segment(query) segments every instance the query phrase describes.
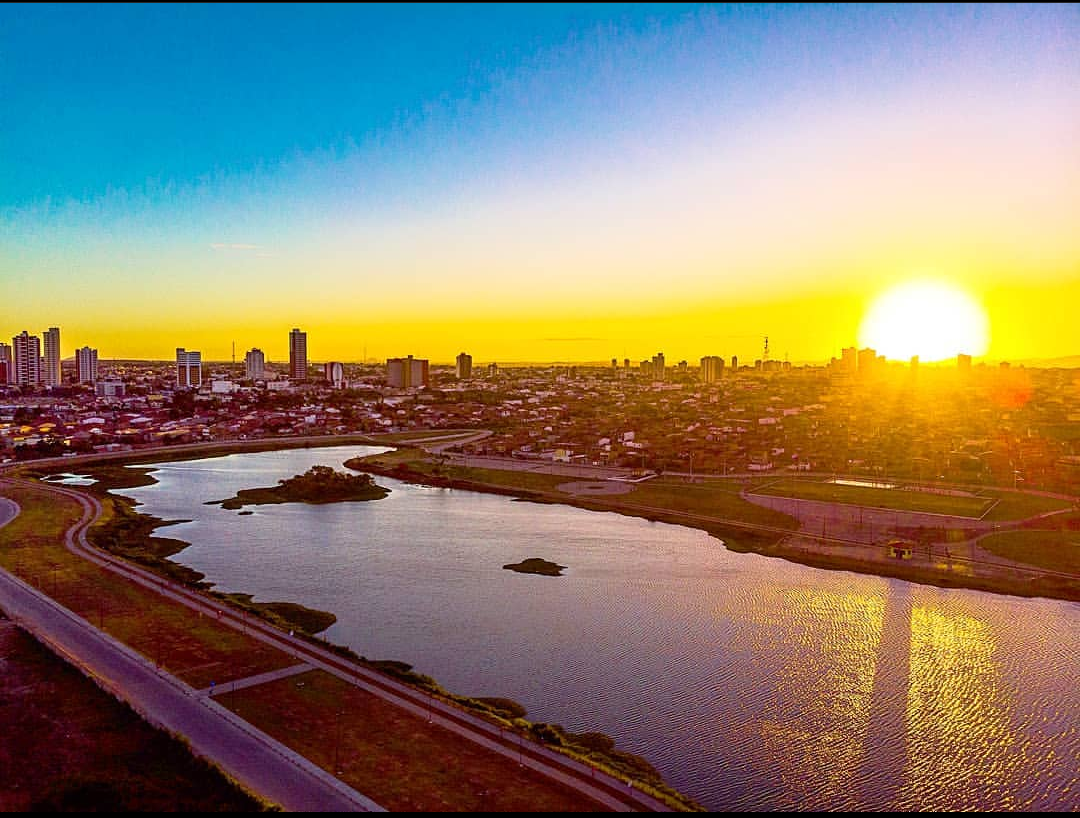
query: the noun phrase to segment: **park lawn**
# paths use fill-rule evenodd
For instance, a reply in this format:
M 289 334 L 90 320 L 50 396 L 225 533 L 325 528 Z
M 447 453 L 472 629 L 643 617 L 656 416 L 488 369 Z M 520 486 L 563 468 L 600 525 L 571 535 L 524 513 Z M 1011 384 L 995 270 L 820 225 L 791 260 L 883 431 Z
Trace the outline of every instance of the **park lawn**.
M 316 671 L 217 696 L 218 702 L 331 773 L 340 772 L 340 779 L 391 811 L 468 811 L 472 812 L 595 811 L 603 808 L 573 790 L 518 765 L 516 760 L 499 755 L 325 672 Z
M 997 499 L 997 503 L 993 506 L 983 519 L 990 521 L 1000 521 L 1025 519 L 1040 514 L 1070 508 L 1073 504 L 1067 501 L 1038 495 L 1026 494 L 1019 494 L 1011 492 L 997 492 L 988 490 L 981 493 L 986 496 Z
M 380 468 L 392 468 L 399 465 L 417 466 L 429 456 L 426 452 L 412 448 L 400 448 L 377 454 L 354 458 L 344 462 L 348 463 L 354 460 L 360 463 L 367 463 Z
M 23 632 L 0 620 L 0 661 L 5 669 L 0 679 L 0 735 L 0 810 L 7 812 L 46 811 L 119 811 L 160 812 L 249 811 L 262 809 L 262 803 L 246 793 L 213 766 L 193 756 L 183 742 L 147 724 L 135 712 L 112 697 Z
M 798 527 L 797 521 L 788 515 L 744 500 L 731 486 L 723 485 L 660 482 L 655 479 L 634 485 L 634 492 L 627 495 L 617 495 L 611 498 L 617 504 L 621 499 L 629 503 L 651 506 L 673 511 L 740 521 L 746 523 L 794 529 Z
M 1019 530 L 991 534 L 978 541 L 980 547 L 997 555 L 1019 562 L 1050 570 L 1080 574 L 1080 531 Z
M 295 662 L 288 654 L 270 647 L 213 619 L 93 564 L 69 552 L 64 545 L 64 533 L 81 518 L 81 506 L 73 499 L 31 486 L 7 487 L 3 493 L 21 505 L 20 515 L 0 530 L 0 565 L 196 688 L 284 667 Z
M 983 514 L 993 501 L 991 498 L 944 495 L 926 492 L 841 485 L 816 481 L 784 478 L 775 482 L 764 484 L 753 490 L 759 494 L 915 512 L 931 513 L 977 519 Z
M 579 480 L 572 476 L 542 473 L 538 472 L 466 467 L 450 465 L 443 467 L 443 474 L 451 478 L 470 480 L 502 487 L 542 492 L 556 492 L 559 485 Z

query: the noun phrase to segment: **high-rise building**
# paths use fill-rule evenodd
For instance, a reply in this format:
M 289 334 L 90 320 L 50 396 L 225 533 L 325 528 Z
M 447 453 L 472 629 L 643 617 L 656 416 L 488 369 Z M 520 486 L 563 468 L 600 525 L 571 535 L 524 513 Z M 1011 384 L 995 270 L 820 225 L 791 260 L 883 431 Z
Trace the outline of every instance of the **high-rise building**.
M 490 378 L 494 378 L 498 376 L 499 370 L 498 363 L 493 362 L 488 365 L 487 370 L 487 376 Z
M 630 359 L 628 358 L 624 358 L 623 365 L 623 367 L 624 371 L 628 371 L 630 368 Z
M 12 359 L 12 348 L 10 345 L 0 342 L 0 384 L 7 384 L 14 380 L 13 364 Z
M 43 355 L 43 361 L 41 377 L 42 384 L 47 387 L 58 386 L 62 383 L 61 376 L 60 333 L 59 327 L 52 327 L 44 332 Z
M 76 373 L 75 379 L 77 384 L 88 383 L 93 384 L 97 382 L 98 353 L 96 349 L 86 346 L 77 350 L 75 355 Z
M 197 351 L 187 351 L 183 348 L 176 348 L 176 384 L 178 388 L 199 388 L 202 383 L 202 375 L 201 352 Z
M 265 378 L 265 355 L 259 348 L 253 348 L 245 354 L 245 377 L 250 380 L 261 380 Z
M 841 368 L 843 372 L 853 375 L 856 374 L 858 367 L 858 353 L 855 347 L 842 348 Z
M 344 372 L 344 365 L 340 362 L 327 362 L 324 366 L 324 373 L 325 379 L 334 389 L 341 389 L 345 387 Z
M 660 352 L 652 357 L 652 376 L 654 380 L 661 381 L 665 379 L 665 361 L 663 352 Z
M 713 383 L 721 379 L 725 362 L 721 356 L 706 356 L 700 359 L 700 378 L 703 383 Z
M 738 367 L 738 357 L 734 355 L 731 358 L 731 369 L 733 374 L 737 373 Z
M 390 386 L 400 388 L 422 387 L 428 385 L 429 363 L 428 359 L 416 359 L 410 355 L 405 358 L 395 358 L 387 360 L 387 381 Z
M 13 337 L 14 367 L 14 383 L 19 386 L 37 387 L 41 381 L 41 346 L 40 339 L 36 336 L 30 336 L 25 329 L 20 335 Z
M 859 377 L 869 377 L 875 373 L 877 361 L 877 355 L 876 350 L 869 348 L 865 348 L 858 351 L 857 356 L 857 366 Z
M 962 372 L 970 372 L 972 359 L 970 355 L 961 353 L 957 355 L 957 363 L 958 369 Z
M 290 332 L 289 341 L 290 366 L 289 373 L 290 380 L 305 381 L 308 376 L 307 337 L 307 333 L 295 328 Z
M 910 360 L 910 369 L 913 374 L 917 374 L 919 366 L 919 355 L 913 355 Z
M 458 380 L 471 378 L 472 368 L 472 356 L 462 351 L 456 358 L 456 376 Z

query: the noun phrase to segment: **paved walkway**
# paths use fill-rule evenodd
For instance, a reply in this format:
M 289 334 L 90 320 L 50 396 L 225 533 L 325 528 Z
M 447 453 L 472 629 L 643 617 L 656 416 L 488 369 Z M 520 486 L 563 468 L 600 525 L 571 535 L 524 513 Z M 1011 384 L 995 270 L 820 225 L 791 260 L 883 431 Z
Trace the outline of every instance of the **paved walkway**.
M 151 662 L 6 571 L 0 570 L 0 605 L 9 617 L 109 692 L 130 703 L 149 723 L 186 738 L 196 754 L 208 758 L 251 790 L 291 811 L 385 811 L 378 805 L 291 750 L 179 680 L 155 668 Z M 14 517 L 11 501 L 0 504 L 0 521 L 5 524 Z
M 312 664 L 300 664 L 240 679 L 234 680 L 218 685 L 214 685 L 197 691 L 199 695 L 206 696 L 217 695 L 263 684 L 307 672 L 313 669 Z
M 36 481 L 35 487 L 68 496 L 78 501 L 84 508 L 84 518 L 67 533 L 66 546 L 75 554 L 205 614 L 268 645 L 290 653 L 313 667 L 327 671 L 387 701 L 428 719 L 465 738 L 571 787 L 608 808 L 618 811 L 672 811 L 667 804 L 634 787 L 633 783 L 618 779 L 539 744 L 503 730 L 468 711 L 438 700 L 414 688 L 340 657 L 330 651 L 278 630 L 256 618 L 227 609 L 217 618 L 221 604 L 185 587 L 163 579 L 156 574 L 89 546 L 85 532 L 101 512 L 101 504 L 95 497 L 66 487 Z M 183 684 L 193 699 L 222 710 L 228 716 L 240 720 L 208 696 L 199 696 L 197 691 Z M 315 768 L 334 783 L 346 787 L 321 769 Z M 17 482 L 8 478 L 0 478 L 0 484 Z M 240 722 L 253 732 L 265 735 L 244 722 Z M 257 792 L 264 792 L 257 785 L 251 785 Z M 381 809 L 372 803 L 371 810 Z M 154 671 L 164 677 L 164 671 Z

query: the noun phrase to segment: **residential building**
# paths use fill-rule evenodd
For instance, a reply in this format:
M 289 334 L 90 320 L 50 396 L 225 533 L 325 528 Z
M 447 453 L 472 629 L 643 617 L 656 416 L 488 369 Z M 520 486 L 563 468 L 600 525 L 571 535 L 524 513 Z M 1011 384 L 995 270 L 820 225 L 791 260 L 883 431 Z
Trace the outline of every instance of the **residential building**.
M 307 333 L 295 328 L 290 332 L 289 341 L 289 376 L 292 381 L 305 381 L 308 377 Z
M 660 352 L 652 357 L 652 376 L 654 380 L 661 381 L 665 379 L 665 360 L 663 352 Z
M 858 367 L 858 353 L 855 347 L 842 348 L 841 367 L 842 371 L 852 375 L 856 374 Z
M 14 380 L 14 376 L 12 356 L 12 347 L 4 343 L 0 343 L 0 384 L 7 384 Z
M 387 360 L 387 381 L 390 386 L 400 388 L 422 387 L 428 385 L 429 363 L 428 359 L 416 359 L 410 355 L 405 358 L 393 358 Z
M 75 359 L 76 367 L 75 371 L 76 375 L 75 379 L 77 383 L 95 383 L 97 380 L 98 358 L 98 351 L 85 345 L 84 347 L 76 351 Z
M 456 358 L 456 376 L 459 380 L 471 378 L 472 368 L 472 356 L 462 351 Z
M 176 348 L 176 384 L 178 388 L 199 388 L 202 384 L 202 375 L 201 352 L 197 351 L 187 351 L 183 348 Z
M 47 387 L 60 386 L 61 379 L 60 331 L 58 327 L 52 327 L 44 332 L 43 355 L 41 378 L 42 384 Z
M 257 348 L 253 348 L 245 354 L 245 377 L 250 380 L 261 380 L 265 378 L 265 357 L 263 352 Z
M 41 382 L 41 346 L 40 339 L 36 336 L 30 336 L 25 329 L 20 335 L 13 337 L 14 365 L 14 383 L 19 386 L 37 387 Z
M 95 383 L 95 394 L 99 397 L 103 397 L 112 398 L 125 396 L 125 386 L 122 380 L 115 378 L 107 378 L 109 379 L 100 380 Z
M 869 348 L 865 348 L 858 351 L 857 356 L 857 369 L 860 377 L 868 377 L 874 374 L 877 367 L 877 355 L 876 350 Z
M 724 361 L 722 357 L 718 356 L 706 356 L 700 359 L 700 378 L 703 383 L 713 383 L 721 379 L 724 365 Z

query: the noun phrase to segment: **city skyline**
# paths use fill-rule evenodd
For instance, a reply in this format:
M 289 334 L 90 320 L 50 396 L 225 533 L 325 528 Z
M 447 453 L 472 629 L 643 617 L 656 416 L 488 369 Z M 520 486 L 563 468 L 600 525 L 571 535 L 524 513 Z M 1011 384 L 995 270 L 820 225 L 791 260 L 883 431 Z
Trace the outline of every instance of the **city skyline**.
M 1 11 L 9 125 L 0 136 L 0 264 L 8 278 L 34 282 L 11 293 L 7 309 L 22 327 L 64 326 L 65 357 L 86 342 L 115 358 L 169 359 L 179 340 L 202 351 L 206 360 L 229 360 L 232 342 L 284 358 L 282 327 L 303 326 L 321 360 L 385 360 L 408 348 L 437 362 L 452 361 L 462 347 L 495 361 L 637 361 L 660 342 L 672 361 L 721 353 L 753 361 L 768 334 L 778 359 L 823 362 L 860 339 L 863 321 L 883 292 L 917 279 L 942 282 L 962 292 L 987 318 L 985 349 L 953 350 L 996 362 L 1076 355 L 1080 337 L 1068 307 L 1080 300 L 1080 164 L 1075 145 L 1080 13 L 1076 7 L 731 7 L 727 6 L 266 8 L 256 17 L 239 7 L 13 7 Z M 227 33 L 240 26 L 251 35 L 240 44 Z M 289 62 L 278 56 L 288 30 Z

